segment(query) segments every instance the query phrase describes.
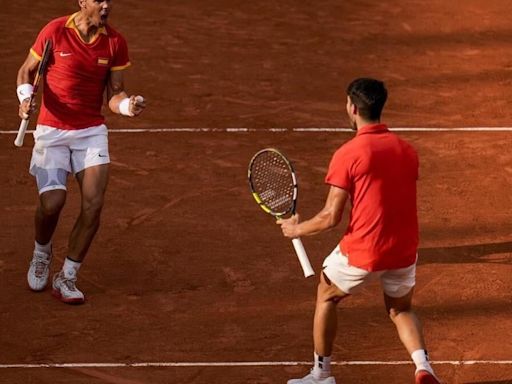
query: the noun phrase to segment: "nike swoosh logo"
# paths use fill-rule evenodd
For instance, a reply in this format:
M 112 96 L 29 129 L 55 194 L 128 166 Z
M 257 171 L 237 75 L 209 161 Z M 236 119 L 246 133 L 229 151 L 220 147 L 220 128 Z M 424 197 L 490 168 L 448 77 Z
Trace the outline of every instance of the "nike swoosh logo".
M 99 157 L 108 157 L 108 155 L 106 155 L 98 154 Z
M 69 56 L 73 54 L 72 53 L 60 52 L 60 56 L 63 57 Z

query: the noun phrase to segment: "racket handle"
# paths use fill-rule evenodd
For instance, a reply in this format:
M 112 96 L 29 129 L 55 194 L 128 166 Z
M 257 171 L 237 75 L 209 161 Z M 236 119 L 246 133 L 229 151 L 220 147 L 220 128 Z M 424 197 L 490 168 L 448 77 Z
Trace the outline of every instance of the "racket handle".
M 29 119 L 22 119 L 19 128 L 18 133 L 14 142 L 14 145 L 18 147 L 24 146 L 23 145 L 24 137 L 29 123 Z
M 299 239 L 301 238 L 295 238 L 291 240 L 294 247 L 305 276 L 307 278 L 312 276 L 316 274 L 315 273 L 312 267 L 308 257 L 301 240 Z

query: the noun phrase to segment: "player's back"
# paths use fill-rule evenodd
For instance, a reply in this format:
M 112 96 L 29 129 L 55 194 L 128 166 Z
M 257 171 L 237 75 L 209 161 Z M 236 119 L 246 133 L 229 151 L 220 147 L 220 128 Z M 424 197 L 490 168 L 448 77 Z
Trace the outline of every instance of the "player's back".
M 373 270 L 397 268 L 408 266 L 414 262 L 418 244 L 418 229 L 416 199 L 416 181 L 418 177 L 418 159 L 415 148 L 384 127 L 384 129 L 360 133 L 342 148 L 350 154 L 350 169 L 352 184 L 350 191 L 353 205 L 351 219 L 342 242 L 342 248 L 357 260 L 357 265 Z

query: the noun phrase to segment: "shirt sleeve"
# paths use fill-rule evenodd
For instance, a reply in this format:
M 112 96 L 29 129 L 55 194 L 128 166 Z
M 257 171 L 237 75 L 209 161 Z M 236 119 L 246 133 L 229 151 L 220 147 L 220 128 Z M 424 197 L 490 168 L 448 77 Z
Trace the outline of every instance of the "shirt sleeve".
M 52 40 L 54 28 L 52 22 L 43 28 L 39 33 L 35 41 L 30 50 L 30 53 L 39 61 L 41 61 L 46 41 L 49 39 Z
M 350 157 L 346 148 L 342 147 L 336 151 L 331 160 L 326 177 L 325 178 L 325 183 L 341 188 L 345 190 L 351 190 L 353 183 L 353 178 L 350 171 L 352 161 Z
M 114 55 L 112 63 L 111 71 L 123 70 L 124 69 L 131 65 L 129 58 L 128 51 L 127 43 L 125 39 L 119 34 L 116 39 L 116 43 L 115 48 Z

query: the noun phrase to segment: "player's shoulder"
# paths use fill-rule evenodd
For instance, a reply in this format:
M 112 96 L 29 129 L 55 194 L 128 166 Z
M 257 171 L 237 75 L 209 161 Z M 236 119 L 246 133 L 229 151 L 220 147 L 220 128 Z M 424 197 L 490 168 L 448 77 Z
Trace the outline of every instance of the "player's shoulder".
M 56 36 L 60 36 L 62 32 L 65 28 L 66 24 L 69 19 L 70 15 L 64 16 L 53 19 L 46 24 L 40 31 L 40 36 L 44 36 L 44 38 L 51 38 Z
M 57 30 L 65 27 L 71 15 L 65 15 L 67 16 L 63 16 L 53 19 L 48 22 L 44 28 L 50 30 Z
M 362 140 L 361 141 L 361 136 L 356 135 L 350 139 L 341 144 L 336 153 L 340 153 L 340 154 L 353 152 L 361 148 L 364 144 Z
M 332 160 L 335 161 L 340 161 L 343 159 L 347 160 L 346 159 L 354 157 L 358 152 L 357 150 L 358 146 L 357 142 L 355 140 L 356 137 L 353 138 L 343 143 L 337 148 L 332 156 Z

